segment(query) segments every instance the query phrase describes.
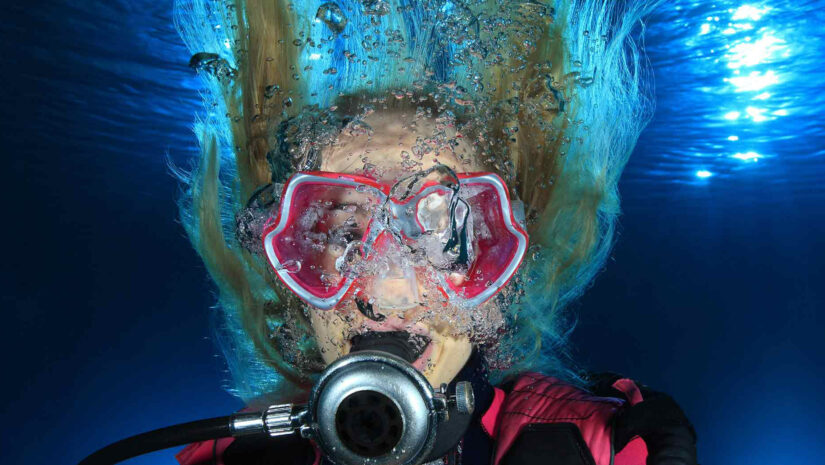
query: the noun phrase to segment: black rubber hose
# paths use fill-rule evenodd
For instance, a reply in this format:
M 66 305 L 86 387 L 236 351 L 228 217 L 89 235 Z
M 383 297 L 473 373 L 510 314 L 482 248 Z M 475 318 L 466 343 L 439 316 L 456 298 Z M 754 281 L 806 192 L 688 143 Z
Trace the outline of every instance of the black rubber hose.
M 90 455 L 81 461 L 78 465 L 107 465 L 114 464 L 133 457 L 155 451 L 186 444 L 231 436 L 231 416 L 220 417 L 189 422 L 159 429 L 136 435 L 111 444 Z

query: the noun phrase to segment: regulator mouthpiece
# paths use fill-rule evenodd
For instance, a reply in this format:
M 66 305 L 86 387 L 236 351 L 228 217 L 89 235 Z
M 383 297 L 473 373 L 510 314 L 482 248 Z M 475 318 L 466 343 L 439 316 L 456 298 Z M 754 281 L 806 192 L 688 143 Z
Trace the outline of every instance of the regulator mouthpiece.
M 416 335 L 403 331 L 374 332 L 370 331 L 356 336 L 352 338 L 351 353 L 363 351 L 380 351 L 394 355 L 409 363 L 415 362 L 421 355 L 430 342 L 430 338 L 420 335 Z

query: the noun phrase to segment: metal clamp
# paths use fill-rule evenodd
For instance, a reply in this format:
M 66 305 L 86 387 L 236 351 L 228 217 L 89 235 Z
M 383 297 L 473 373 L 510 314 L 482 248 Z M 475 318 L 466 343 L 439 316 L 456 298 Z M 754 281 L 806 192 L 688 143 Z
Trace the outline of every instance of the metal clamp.
M 296 413 L 296 406 L 290 403 L 273 405 L 262 411 L 236 413 L 232 417 L 230 427 L 233 437 L 267 434 L 272 437 L 292 434 L 301 427 L 306 410 L 299 408 Z

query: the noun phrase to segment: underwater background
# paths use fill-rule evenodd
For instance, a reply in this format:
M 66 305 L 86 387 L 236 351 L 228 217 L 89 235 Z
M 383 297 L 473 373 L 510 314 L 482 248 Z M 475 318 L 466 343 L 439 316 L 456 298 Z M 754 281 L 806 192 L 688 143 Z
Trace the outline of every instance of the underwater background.
M 645 44 L 656 79 L 657 114 L 633 153 L 620 185 L 623 203 L 619 237 L 607 267 L 575 307 L 580 319 L 573 337 L 578 361 L 591 369 L 618 371 L 675 396 L 697 428 L 700 464 L 818 464 L 825 455 L 825 315 L 825 82 L 825 1 L 731 1 L 670 1 L 649 18 Z M 188 66 L 189 56 L 172 25 L 170 1 L 30 1 L 2 7 L 0 86 L 4 220 L 2 272 L 2 424 L 0 459 L 3 463 L 70 464 L 113 440 L 160 426 L 229 413 L 241 405 L 222 389 L 227 374 L 211 335 L 210 317 L 215 291 L 176 218 L 180 185 L 170 174 L 169 163 L 186 166 L 198 151 L 191 120 L 201 106 L 199 79 Z M 137 464 L 173 463 L 173 451 L 163 451 L 126 462 Z

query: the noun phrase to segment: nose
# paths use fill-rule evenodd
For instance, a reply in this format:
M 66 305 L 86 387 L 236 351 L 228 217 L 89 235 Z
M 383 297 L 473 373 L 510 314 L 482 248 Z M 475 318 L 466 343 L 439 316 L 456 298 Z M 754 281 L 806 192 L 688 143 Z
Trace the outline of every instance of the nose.
M 415 271 L 412 266 L 404 266 L 400 261 L 388 260 L 387 266 L 382 268 L 374 280 L 372 288 L 372 295 L 379 308 L 397 310 L 407 310 L 418 306 L 418 285 Z
M 377 262 L 370 288 L 370 296 L 379 309 L 392 310 L 407 310 L 419 306 L 419 287 L 414 268 L 402 251 L 402 246 L 389 234 L 384 234 L 376 242 L 374 250 L 381 255 Z

